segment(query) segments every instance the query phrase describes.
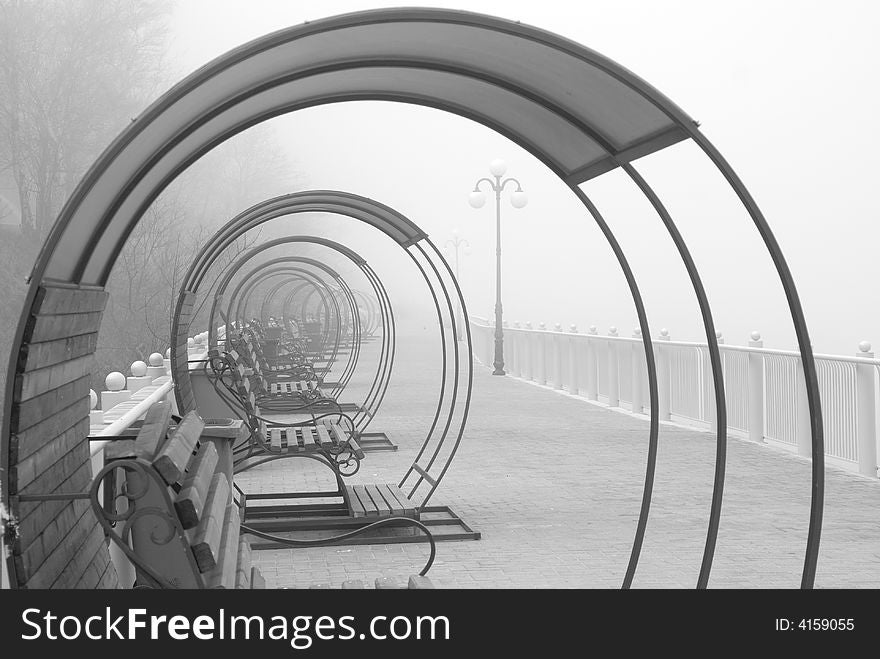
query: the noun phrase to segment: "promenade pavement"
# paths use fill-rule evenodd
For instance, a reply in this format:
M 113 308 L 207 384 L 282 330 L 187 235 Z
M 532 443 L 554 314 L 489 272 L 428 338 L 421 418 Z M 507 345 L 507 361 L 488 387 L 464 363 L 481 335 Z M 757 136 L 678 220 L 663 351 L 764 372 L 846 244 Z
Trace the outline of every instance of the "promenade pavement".
M 619 588 L 629 559 L 643 490 L 649 419 L 614 411 L 573 396 L 510 377 L 492 377 L 490 369 L 476 363 L 471 413 L 461 448 L 431 503 L 448 505 L 483 536 L 481 540 L 438 542 L 437 560 L 428 575 L 439 588 Z M 809 516 L 810 462 L 787 452 L 731 436 L 720 531 L 709 586 L 716 588 L 798 588 L 801 580 Z M 715 434 L 662 424 L 654 492 L 644 542 L 633 588 L 694 588 L 706 538 L 715 456 Z M 880 588 L 880 481 L 829 467 L 826 474 L 825 520 L 815 586 Z M 385 431 L 400 447 L 396 453 L 369 453 L 353 482 L 397 482 L 413 459 L 432 417 L 439 383 L 438 348 L 422 339 L 400 340 L 391 386 L 371 429 Z M 253 555 L 270 587 L 301 588 L 317 583 L 340 584 L 347 579 L 360 579 L 370 584 L 379 576 L 417 573 L 427 556 L 426 544 L 390 544 L 257 551 Z M 314 476 L 300 460 L 285 460 L 265 465 L 236 477 L 245 492 L 295 489 Z M 370 377 L 369 360 L 377 345 L 370 344 L 357 377 L 363 383 Z

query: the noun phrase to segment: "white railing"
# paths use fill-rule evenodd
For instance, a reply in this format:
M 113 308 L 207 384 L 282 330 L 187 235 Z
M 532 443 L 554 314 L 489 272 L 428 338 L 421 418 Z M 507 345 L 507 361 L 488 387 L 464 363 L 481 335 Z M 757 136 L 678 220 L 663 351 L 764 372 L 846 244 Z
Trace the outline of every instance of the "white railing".
M 616 328 L 611 327 L 606 335 L 600 335 L 594 326 L 584 335 L 573 325 L 565 332 L 560 324 L 549 330 L 542 322 L 535 329 L 529 323 L 504 326 L 504 355 L 507 374 L 615 408 L 638 414 L 648 414 L 650 405 L 644 345 L 638 329 L 629 337 L 619 336 Z M 754 440 L 787 447 L 808 458 L 811 454 L 809 413 L 799 352 L 765 349 L 759 333 L 753 332 L 747 346 L 726 345 L 718 333 L 724 379 L 728 431 Z M 856 356 L 815 355 L 822 408 L 826 456 L 830 462 L 868 476 L 877 476 L 878 434 L 878 387 L 876 382 L 880 360 L 874 359 L 870 344 L 862 342 Z M 707 344 L 672 341 L 667 331 L 663 330 L 652 342 L 658 377 L 658 412 L 661 421 L 714 430 L 716 422 L 714 386 Z M 481 318 L 471 317 L 475 357 L 486 366 L 494 361 L 494 325 Z

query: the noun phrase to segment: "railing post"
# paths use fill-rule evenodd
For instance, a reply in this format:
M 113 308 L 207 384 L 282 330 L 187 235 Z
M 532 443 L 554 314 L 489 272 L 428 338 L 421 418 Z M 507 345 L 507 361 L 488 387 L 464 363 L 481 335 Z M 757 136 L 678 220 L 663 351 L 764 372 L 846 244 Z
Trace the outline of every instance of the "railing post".
M 874 365 L 859 363 L 856 367 L 857 407 L 858 455 L 859 471 L 862 475 L 877 477 L 877 446 L 876 423 Z M 870 343 L 864 341 L 859 344 L 859 353 L 855 356 L 870 359 L 874 358 Z
M 717 407 L 715 397 L 715 386 L 711 362 L 707 347 L 704 364 L 704 393 L 706 404 L 706 415 L 711 432 L 717 432 L 718 427 L 717 420 Z M 724 344 L 722 332 L 716 330 L 716 340 L 719 345 Z
M 166 376 L 166 369 L 163 363 L 163 358 L 161 353 L 156 352 L 149 355 L 149 365 L 147 368 L 146 374 L 152 381 L 159 377 Z
M 521 375 L 520 332 L 516 331 L 509 334 L 512 349 L 511 352 L 512 358 L 510 366 L 510 374 L 516 377 L 520 377 Z M 519 321 L 514 321 L 513 326 L 517 331 L 520 327 Z
M 494 331 L 492 327 L 487 325 L 484 334 L 485 340 L 484 353 L 486 360 L 483 364 L 488 367 L 493 367 L 494 357 L 494 340 L 493 333 Z
M 152 377 L 148 376 L 148 368 L 145 362 L 141 361 L 136 361 L 131 364 L 130 369 L 131 376 L 127 380 L 127 388 L 133 394 L 142 388 L 152 384 Z
M 556 333 L 553 337 L 554 350 L 555 354 L 555 373 L 553 381 L 555 389 L 560 390 L 564 389 L 563 381 L 564 379 L 563 368 L 564 364 L 563 357 L 563 350 L 566 337 L 562 337 L 563 328 L 561 323 L 557 323 L 554 328 Z
M 105 379 L 106 390 L 101 392 L 101 406 L 102 412 L 106 412 L 117 405 L 130 399 L 132 392 L 126 389 L 126 378 L 121 372 L 111 372 Z
M 598 380 L 597 341 L 596 337 L 598 333 L 596 326 L 590 326 L 588 332 L 586 343 L 586 396 L 588 400 L 598 401 Z
M 643 403 L 642 376 L 644 372 L 644 358 L 645 360 L 641 331 L 638 327 L 633 330 L 633 337 L 635 340 L 632 345 L 631 370 L 632 375 L 631 392 L 631 412 L 641 414 L 643 411 Z
M 546 385 L 547 381 L 547 344 L 546 325 L 542 321 L 537 328 L 541 331 L 537 334 L 538 340 L 538 348 L 536 352 L 538 359 L 537 382 L 542 385 Z
M 607 340 L 608 348 L 608 407 L 619 407 L 619 382 L 617 341 Z M 613 326 L 609 328 L 608 336 L 613 337 L 618 337 L 617 328 Z
M 797 356 L 797 380 L 796 387 L 797 391 L 796 414 L 796 429 L 797 451 L 800 456 L 810 458 L 812 457 L 812 439 L 810 418 L 806 387 L 806 379 L 804 371 L 802 359 Z
M 749 439 L 756 442 L 764 442 L 764 358 L 763 353 L 756 351 L 749 351 L 748 356 L 748 408 L 749 419 L 748 423 Z M 759 332 L 753 331 L 750 336 L 749 347 L 754 348 L 763 348 L 763 342 Z
M 94 390 L 90 389 L 89 391 L 90 403 L 90 426 L 101 426 L 103 423 L 103 411 L 97 409 L 98 399 L 98 395 Z
M 527 380 L 534 381 L 535 363 L 534 336 L 532 330 L 533 328 L 531 322 L 527 321 L 524 328 L 528 331 L 524 333 L 524 345 L 526 349 L 526 356 L 527 372 L 525 375 Z
M 579 395 L 580 387 L 578 361 L 578 339 L 571 335 L 568 339 L 569 386 L 569 392 L 573 395 Z M 573 324 L 570 327 L 570 333 L 576 335 L 578 332 L 577 326 Z
M 660 421 L 668 421 L 671 419 L 670 390 L 670 361 L 669 346 L 664 346 L 662 342 L 670 340 L 669 333 L 666 328 L 661 328 L 659 338 L 660 343 L 657 346 L 657 376 L 658 398 L 658 416 Z

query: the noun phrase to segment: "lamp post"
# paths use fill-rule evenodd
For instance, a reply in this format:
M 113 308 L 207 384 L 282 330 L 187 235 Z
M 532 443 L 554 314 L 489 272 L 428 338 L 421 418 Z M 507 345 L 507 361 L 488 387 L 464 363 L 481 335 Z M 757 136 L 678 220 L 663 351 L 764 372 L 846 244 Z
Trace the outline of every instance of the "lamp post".
M 457 228 L 452 230 L 453 237 L 451 240 L 447 240 L 444 247 L 453 246 L 455 257 L 455 277 L 460 286 L 459 267 L 459 252 L 461 247 L 467 256 L 470 252 L 470 244 L 466 239 L 460 238 Z M 462 330 L 463 325 L 461 317 L 462 313 L 460 302 L 458 305 L 456 323 L 457 327 L 456 330 L 458 341 L 463 341 Z
M 511 177 L 502 180 L 507 168 L 506 163 L 499 158 L 490 162 L 490 171 L 493 178 L 484 177 L 478 180 L 469 196 L 469 203 L 474 208 L 480 208 L 485 204 L 486 196 L 480 189 L 480 185 L 484 182 L 488 183 L 496 198 L 496 292 L 495 315 L 495 335 L 494 370 L 492 375 L 505 375 L 503 355 L 502 309 L 501 294 L 502 290 L 501 271 L 501 194 L 507 184 L 513 182 L 516 186 L 516 190 L 511 194 L 510 203 L 515 208 L 523 208 L 527 203 L 528 199 L 518 180 Z

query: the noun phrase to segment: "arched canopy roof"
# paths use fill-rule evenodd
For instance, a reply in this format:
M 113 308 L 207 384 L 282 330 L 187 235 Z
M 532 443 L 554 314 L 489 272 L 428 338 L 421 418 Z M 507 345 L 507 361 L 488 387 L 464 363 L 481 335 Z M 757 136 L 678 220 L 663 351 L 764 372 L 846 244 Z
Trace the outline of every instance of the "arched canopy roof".
M 584 46 L 539 29 L 511 21 L 467 12 L 430 9 L 393 9 L 352 13 L 281 30 L 239 47 L 191 74 L 147 109 L 102 155 L 72 195 L 44 248 L 35 277 L 102 285 L 131 228 L 159 192 L 182 170 L 220 142 L 261 121 L 299 108 L 351 100 L 390 100 L 430 106 L 468 117 L 493 129 L 529 150 L 569 183 L 581 182 L 688 137 L 684 125 L 693 121 L 657 90 L 624 68 Z

